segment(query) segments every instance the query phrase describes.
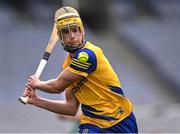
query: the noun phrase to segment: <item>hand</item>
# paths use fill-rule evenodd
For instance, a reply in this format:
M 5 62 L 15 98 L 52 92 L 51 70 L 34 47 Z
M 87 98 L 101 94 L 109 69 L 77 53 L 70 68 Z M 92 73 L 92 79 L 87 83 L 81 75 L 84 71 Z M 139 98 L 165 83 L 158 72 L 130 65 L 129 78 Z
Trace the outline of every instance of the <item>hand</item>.
M 31 86 L 26 85 L 23 95 L 24 96 L 28 96 L 29 98 L 28 103 L 30 104 L 34 104 L 32 103 L 36 101 L 35 100 L 37 99 L 37 97 L 35 93 L 35 90 L 30 87 Z
M 29 86 L 33 89 L 37 89 L 38 85 L 40 81 L 38 77 L 34 75 L 31 75 L 30 78 L 29 78 L 27 83 L 26 86 Z

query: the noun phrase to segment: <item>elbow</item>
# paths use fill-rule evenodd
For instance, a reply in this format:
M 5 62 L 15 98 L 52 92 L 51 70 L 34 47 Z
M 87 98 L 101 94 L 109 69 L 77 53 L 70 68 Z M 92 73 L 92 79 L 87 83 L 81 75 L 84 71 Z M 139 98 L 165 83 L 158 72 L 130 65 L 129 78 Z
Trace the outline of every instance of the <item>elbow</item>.
M 56 94 L 59 94 L 63 92 L 65 90 L 63 89 L 62 89 L 58 86 L 60 85 L 55 85 L 53 89 L 55 91 L 52 91 Z
M 54 93 L 56 94 L 60 94 L 62 91 L 58 88 L 54 88 Z
M 72 116 L 76 116 L 77 112 L 77 110 L 72 112 Z
M 69 116 L 74 116 L 72 117 L 76 116 L 77 112 L 71 112 L 70 111 Z
M 76 116 L 76 115 L 78 111 L 76 108 L 70 108 L 69 111 L 69 115 L 72 116 Z

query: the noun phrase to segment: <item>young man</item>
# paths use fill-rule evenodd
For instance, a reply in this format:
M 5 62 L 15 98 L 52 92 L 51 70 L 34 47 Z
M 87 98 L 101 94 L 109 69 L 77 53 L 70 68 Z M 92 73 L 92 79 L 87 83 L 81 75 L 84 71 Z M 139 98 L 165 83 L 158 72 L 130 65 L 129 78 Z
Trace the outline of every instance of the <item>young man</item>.
M 79 130 L 80 133 L 138 133 L 138 130 L 135 117 L 132 111 L 132 104 L 124 94 L 121 88 L 121 84 L 116 74 L 100 48 L 87 41 L 85 41 L 84 36 L 84 28 L 80 17 L 78 12 L 74 9 L 70 7 L 63 7 L 56 11 L 56 23 L 57 33 L 61 42 L 63 49 L 69 53 L 65 60 L 63 64 L 63 70 L 56 79 L 53 79 L 45 81 L 41 81 L 34 75 L 30 76 L 27 83 L 23 94 L 30 97 L 28 103 L 36 106 L 59 114 L 75 116 L 78 110 L 80 103 L 82 112 L 80 119 L 80 123 Z M 35 93 L 35 89 L 45 92 L 50 93 L 61 93 L 65 90 L 66 101 L 55 101 L 39 97 Z

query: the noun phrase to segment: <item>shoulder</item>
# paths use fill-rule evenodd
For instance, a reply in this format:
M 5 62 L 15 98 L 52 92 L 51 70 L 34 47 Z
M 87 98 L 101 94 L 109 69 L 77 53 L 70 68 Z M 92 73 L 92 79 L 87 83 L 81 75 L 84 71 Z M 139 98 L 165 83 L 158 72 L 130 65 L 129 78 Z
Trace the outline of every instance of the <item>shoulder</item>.
M 92 49 L 86 48 L 81 48 L 83 49 L 79 49 L 75 54 L 72 60 L 72 62 L 70 66 L 71 68 L 84 72 L 89 73 L 95 71 L 97 66 L 97 57 L 95 53 Z
M 73 61 L 78 62 L 82 64 L 89 65 L 90 66 L 94 66 L 95 65 L 96 67 L 97 61 L 97 57 L 94 51 L 88 48 L 85 48 L 78 50 L 75 54 L 73 58 Z

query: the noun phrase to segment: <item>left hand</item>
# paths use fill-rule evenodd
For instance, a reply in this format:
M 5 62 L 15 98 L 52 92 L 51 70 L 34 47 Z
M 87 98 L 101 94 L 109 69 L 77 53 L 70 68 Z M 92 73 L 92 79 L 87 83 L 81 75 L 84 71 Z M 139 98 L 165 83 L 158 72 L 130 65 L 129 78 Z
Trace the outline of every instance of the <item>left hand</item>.
M 35 90 L 31 88 L 31 87 L 27 85 L 24 90 L 23 96 L 28 96 L 29 97 L 28 104 L 34 104 L 38 98 L 38 97 L 35 92 Z

